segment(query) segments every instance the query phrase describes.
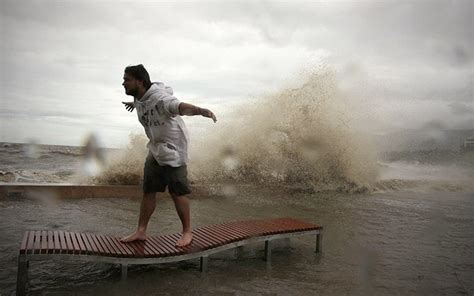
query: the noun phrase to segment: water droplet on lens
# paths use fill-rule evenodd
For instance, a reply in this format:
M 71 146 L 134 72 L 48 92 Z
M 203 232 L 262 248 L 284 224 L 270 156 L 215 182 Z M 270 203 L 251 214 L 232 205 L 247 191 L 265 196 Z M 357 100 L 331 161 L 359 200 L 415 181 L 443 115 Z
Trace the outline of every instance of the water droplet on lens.
M 99 146 L 99 142 L 97 136 L 92 133 L 85 139 L 84 150 L 84 159 L 82 163 L 81 168 L 83 173 L 89 176 L 98 176 L 102 171 L 103 167 L 105 163 L 105 159 L 103 154 L 103 150 Z
M 222 193 L 227 197 L 233 197 L 237 196 L 238 192 L 237 187 L 235 185 L 231 184 L 225 184 L 224 186 L 223 184 Z
M 236 154 L 235 150 L 232 146 L 228 146 L 223 149 L 222 154 L 222 164 L 224 168 L 225 171 L 228 172 L 235 170 L 239 165 L 239 160 Z
M 39 148 L 37 142 L 34 140 L 29 140 L 23 147 L 23 152 L 27 157 L 31 158 L 35 158 L 35 159 L 39 157 Z

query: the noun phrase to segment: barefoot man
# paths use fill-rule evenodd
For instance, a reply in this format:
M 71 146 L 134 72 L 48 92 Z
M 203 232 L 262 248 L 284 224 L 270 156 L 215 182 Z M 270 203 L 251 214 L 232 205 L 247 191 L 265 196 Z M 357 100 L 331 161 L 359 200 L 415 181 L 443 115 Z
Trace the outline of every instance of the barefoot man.
M 210 118 L 216 123 L 216 116 L 209 110 L 179 101 L 173 94 L 172 89 L 159 82 L 151 83 L 147 70 L 141 64 L 125 67 L 122 86 L 123 84 L 126 94 L 134 97 L 134 102 L 124 102 L 126 110 L 131 112 L 136 108 L 139 121 L 143 125 L 149 141 L 147 145 L 149 152 L 144 165 L 143 193 L 137 230 L 133 233 L 121 239 L 122 242 L 131 242 L 137 240 L 146 240 L 146 231 L 149 220 L 156 206 L 156 192 L 165 192 L 166 186 L 174 202 L 175 207 L 182 224 L 182 235 L 175 245 L 179 247 L 184 247 L 192 242 L 192 232 L 190 218 L 189 200 L 185 195 L 192 192 L 187 177 L 187 163 L 188 159 L 187 148 L 189 140 L 187 130 L 181 115 L 199 115 Z

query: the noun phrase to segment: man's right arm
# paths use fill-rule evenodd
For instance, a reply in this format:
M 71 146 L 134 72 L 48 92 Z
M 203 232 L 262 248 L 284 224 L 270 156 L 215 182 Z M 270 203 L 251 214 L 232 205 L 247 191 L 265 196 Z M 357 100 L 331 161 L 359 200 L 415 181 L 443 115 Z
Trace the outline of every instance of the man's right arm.
M 125 106 L 126 110 L 130 112 L 133 112 L 134 108 L 135 108 L 134 103 L 135 102 L 122 102 Z

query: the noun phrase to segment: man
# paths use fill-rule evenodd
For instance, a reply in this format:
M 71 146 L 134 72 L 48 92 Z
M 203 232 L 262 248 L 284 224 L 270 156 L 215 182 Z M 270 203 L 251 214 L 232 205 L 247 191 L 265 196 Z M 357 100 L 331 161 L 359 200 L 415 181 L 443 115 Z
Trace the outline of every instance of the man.
M 126 94 L 134 97 L 134 102 L 122 102 L 127 110 L 131 112 L 136 108 L 139 121 L 143 125 L 149 141 L 147 145 L 149 152 L 145 162 L 144 170 L 143 193 L 137 230 L 133 233 L 121 239 L 122 242 L 130 242 L 138 240 L 146 240 L 146 229 L 150 218 L 156 206 L 156 192 L 165 192 L 166 186 L 173 200 L 182 225 L 182 236 L 176 243 L 176 247 L 184 247 L 192 242 L 192 233 L 190 217 L 189 201 L 185 195 L 192 192 L 187 177 L 187 163 L 188 159 L 187 148 L 189 140 L 187 130 L 181 115 L 200 115 L 210 118 L 216 123 L 216 116 L 209 110 L 179 101 L 173 94 L 172 89 L 159 82 L 151 83 L 147 70 L 141 65 L 129 66 L 125 68 L 122 85 L 124 86 Z

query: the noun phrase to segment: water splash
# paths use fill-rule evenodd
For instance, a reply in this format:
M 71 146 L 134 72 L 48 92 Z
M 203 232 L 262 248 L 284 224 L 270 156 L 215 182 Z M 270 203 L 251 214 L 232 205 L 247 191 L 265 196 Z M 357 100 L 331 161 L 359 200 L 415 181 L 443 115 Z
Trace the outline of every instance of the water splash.
M 231 116 L 220 121 L 213 129 L 212 134 L 204 134 L 205 141 L 201 142 L 195 137 L 189 166 L 191 179 L 200 184 L 226 184 L 224 195 L 234 195 L 236 191 L 227 185 L 249 183 L 273 186 L 300 187 L 316 191 L 332 191 L 357 192 L 369 190 L 377 175 L 377 169 L 374 148 L 353 128 L 351 112 L 346 106 L 345 99 L 339 90 L 336 72 L 326 67 L 320 67 L 301 79 L 297 87 L 283 89 L 279 92 L 261 97 L 255 103 L 243 105 Z M 115 184 L 138 184 L 142 177 L 143 164 L 146 154 L 146 137 L 132 134 L 129 146 L 122 155 L 116 158 L 95 181 L 100 183 Z
M 147 144 L 147 138 L 143 135 L 130 134 L 129 139 L 129 144 L 124 150 L 112 155 L 100 175 L 98 175 L 93 178 L 93 182 L 97 184 L 135 185 L 140 183 L 143 177 L 143 167 L 147 153 L 146 142 Z
M 368 141 L 361 136 L 352 125 L 351 111 L 346 108 L 344 100 L 348 99 L 339 91 L 335 71 L 325 67 L 321 67 L 304 78 L 298 87 L 284 89 L 277 93 L 260 98 L 256 104 L 241 106 L 232 118 L 237 118 L 221 124 L 219 130 L 211 135 L 206 135 L 206 142 L 199 145 L 193 155 L 192 176 L 202 182 L 214 182 L 225 181 L 230 178 L 239 183 L 258 183 L 270 185 L 279 184 L 309 188 L 315 191 L 335 190 L 340 191 L 357 191 L 369 189 L 377 176 L 377 169 L 374 150 Z M 232 171 L 221 165 L 226 158 L 228 147 L 232 147 L 234 156 L 238 161 L 238 165 Z

